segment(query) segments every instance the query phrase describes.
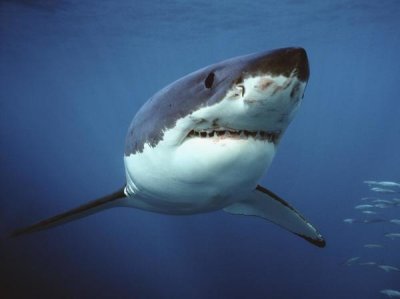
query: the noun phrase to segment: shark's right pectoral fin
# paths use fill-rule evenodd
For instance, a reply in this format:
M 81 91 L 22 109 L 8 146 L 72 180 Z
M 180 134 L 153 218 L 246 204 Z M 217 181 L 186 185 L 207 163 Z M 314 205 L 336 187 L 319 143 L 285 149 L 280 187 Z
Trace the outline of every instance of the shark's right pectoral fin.
M 126 197 L 123 187 L 117 191 L 111 194 L 102 197 L 65 212 L 46 219 L 36 223 L 27 227 L 20 228 L 11 233 L 9 237 L 14 237 L 50 228 L 70 222 L 110 208 L 119 206 L 123 206 L 123 201 Z
M 319 247 L 324 247 L 326 243 L 322 236 L 301 214 L 285 201 L 267 189 L 261 186 L 257 186 L 257 188 L 244 200 L 233 204 L 225 208 L 224 211 L 234 214 L 253 216 L 257 216 L 266 219 L 299 236 Z

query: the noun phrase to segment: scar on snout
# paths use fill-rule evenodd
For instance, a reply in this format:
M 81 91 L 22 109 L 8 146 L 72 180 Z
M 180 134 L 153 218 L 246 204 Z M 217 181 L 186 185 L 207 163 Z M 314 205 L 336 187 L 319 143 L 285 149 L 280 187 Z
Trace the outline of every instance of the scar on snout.
M 264 78 L 265 79 L 260 79 L 259 83 L 258 84 L 258 88 L 263 91 L 267 89 L 273 82 L 273 80 Z

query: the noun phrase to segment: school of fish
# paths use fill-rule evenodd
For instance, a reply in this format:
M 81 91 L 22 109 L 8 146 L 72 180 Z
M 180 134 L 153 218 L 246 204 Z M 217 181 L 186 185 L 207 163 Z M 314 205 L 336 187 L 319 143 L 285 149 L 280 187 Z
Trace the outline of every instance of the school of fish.
M 365 243 L 356 248 L 357 255 L 346 259 L 342 264 L 349 266 L 358 266 L 372 269 L 376 269 L 377 275 L 399 275 L 392 278 L 400 278 L 400 265 L 395 264 L 400 262 L 398 258 L 393 259 L 393 255 L 385 254 L 398 247 L 400 243 L 400 183 L 389 181 L 376 181 L 368 180 L 363 182 L 369 187 L 369 191 L 375 195 L 362 197 L 360 202 L 355 205 L 352 217 L 343 219 L 343 222 L 347 224 L 361 224 L 365 225 L 366 233 L 362 235 L 363 241 L 366 237 L 371 238 L 371 242 Z M 391 298 L 400 298 L 400 291 L 397 285 L 397 289 L 387 288 L 380 290 L 380 294 L 386 295 Z M 369 224 L 377 224 L 381 226 L 377 231 L 382 231 L 379 235 L 374 234 L 370 228 Z M 385 280 L 385 282 L 390 281 L 394 281 L 393 280 Z

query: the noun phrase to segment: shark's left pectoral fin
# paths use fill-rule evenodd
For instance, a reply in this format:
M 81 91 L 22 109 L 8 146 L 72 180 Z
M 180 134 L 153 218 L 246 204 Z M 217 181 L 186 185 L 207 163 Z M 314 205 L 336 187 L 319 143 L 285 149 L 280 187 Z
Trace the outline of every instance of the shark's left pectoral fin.
M 260 217 L 270 221 L 299 236 L 319 247 L 324 247 L 326 243 L 322 236 L 305 218 L 288 203 L 264 187 L 258 185 L 256 189 L 251 193 L 248 196 L 245 200 L 235 203 L 225 208 L 224 211 L 234 214 Z

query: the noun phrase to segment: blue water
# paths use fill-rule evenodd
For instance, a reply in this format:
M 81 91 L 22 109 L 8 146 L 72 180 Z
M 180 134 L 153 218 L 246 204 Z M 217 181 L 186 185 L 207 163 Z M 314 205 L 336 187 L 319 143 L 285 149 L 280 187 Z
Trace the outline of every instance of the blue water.
M 123 155 L 125 133 L 134 114 L 150 96 L 165 85 L 194 70 L 229 57 L 287 46 L 302 46 L 308 51 L 311 75 L 302 106 L 283 138 L 276 158 L 261 183 L 280 195 L 299 209 L 326 236 L 327 248 L 320 249 L 261 219 L 234 216 L 219 212 L 190 216 L 167 216 L 131 209 L 112 209 L 55 229 L 0 242 L 0 298 L 336 298 L 385 298 L 379 291 L 387 288 L 400 289 L 400 273 L 387 273 L 376 267 L 342 266 L 344 260 L 358 255 L 364 260 L 400 267 L 400 240 L 385 239 L 383 233 L 400 231 L 400 227 L 387 223 L 348 225 L 342 219 L 362 217 L 354 208 L 363 196 L 372 195 L 363 180 L 385 180 L 400 181 L 400 101 L 399 97 L 400 43 L 400 1 L 95 1 L 3 0 L 0 4 L 0 235 L 116 190 L 124 184 Z M 400 207 L 380 211 L 379 218 L 400 218 Z M 382 243 L 385 248 L 374 250 L 363 248 L 364 243 Z

